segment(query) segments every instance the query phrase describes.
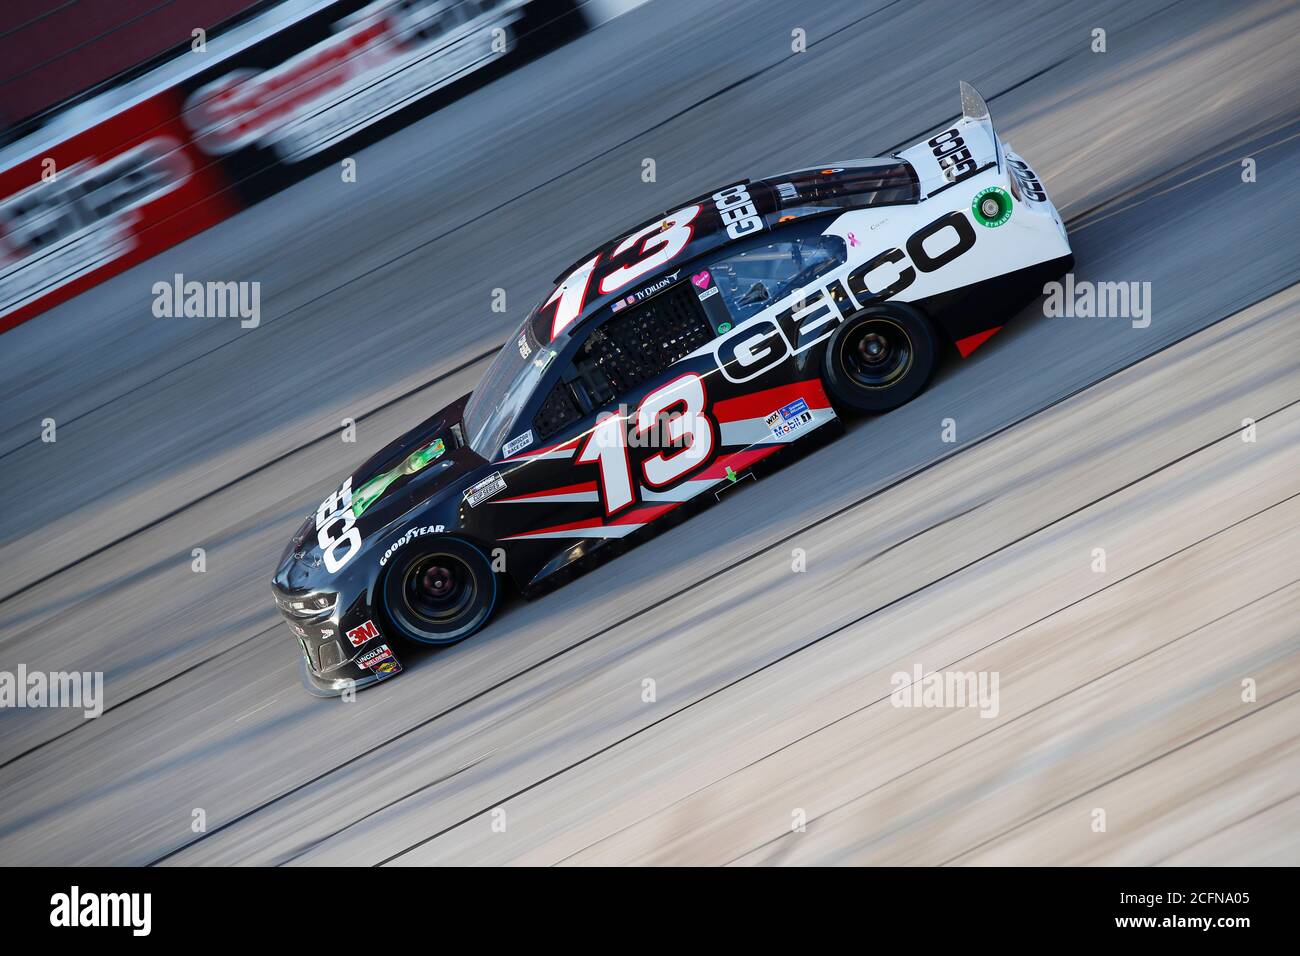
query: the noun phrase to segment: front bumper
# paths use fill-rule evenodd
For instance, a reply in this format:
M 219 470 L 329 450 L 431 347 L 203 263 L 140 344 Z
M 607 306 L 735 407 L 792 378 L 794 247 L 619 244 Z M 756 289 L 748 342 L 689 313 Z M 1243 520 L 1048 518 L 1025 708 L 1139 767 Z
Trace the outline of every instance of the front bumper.
M 290 610 L 290 601 L 303 596 L 289 594 L 274 588 L 276 602 L 302 653 L 304 681 L 309 691 L 318 696 L 337 696 L 381 682 L 401 672 L 403 668 L 396 652 L 362 606 L 354 606 L 340 616 L 337 608 L 333 607 L 314 615 Z
M 377 674 L 364 668 L 352 667 L 348 675 L 340 675 L 332 672 L 327 675 L 312 670 L 304 658 L 301 666 L 304 685 L 309 692 L 318 697 L 338 697 L 351 690 L 359 690 L 381 682 L 401 671 L 401 666 L 391 673 Z

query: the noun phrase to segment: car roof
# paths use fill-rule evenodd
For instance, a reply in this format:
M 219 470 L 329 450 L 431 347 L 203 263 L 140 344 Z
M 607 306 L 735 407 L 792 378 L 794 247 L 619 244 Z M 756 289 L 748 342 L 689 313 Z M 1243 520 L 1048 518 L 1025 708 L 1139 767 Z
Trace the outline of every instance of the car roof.
M 678 204 L 627 230 L 605 246 L 579 259 L 554 279 L 557 286 L 587 262 L 598 259 L 587 283 L 588 294 L 578 317 L 553 336 L 552 308 L 538 308 L 531 318 L 533 338 L 540 343 L 559 343 L 587 323 L 588 319 L 626 297 L 646 292 L 688 261 L 761 232 L 733 236 L 714 197 L 720 194 L 742 195 L 734 191 L 743 188 L 763 224 L 763 233 L 807 216 L 875 206 L 918 202 L 919 182 L 915 170 L 905 160 L 889 157 L 846 161 L 837 164 L 797 170 L 757 180 L 744 180 Z M 691 239 L 674 258 L 649 272 L 606 293 L 599 292 L 604 277 L 637 258 L 633 251 L 615 255 L 620 243 L 677 212 L 697 204 L 701 209 L 691 222 Z

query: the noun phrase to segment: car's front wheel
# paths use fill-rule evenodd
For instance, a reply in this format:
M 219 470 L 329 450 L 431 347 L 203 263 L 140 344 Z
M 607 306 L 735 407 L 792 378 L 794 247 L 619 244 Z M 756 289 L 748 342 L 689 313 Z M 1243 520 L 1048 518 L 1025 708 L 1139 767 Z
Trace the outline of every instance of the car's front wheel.
M 391 624 L 403 636 L 417 643 L 437 645 L 454 643 L 471 635 L 486 623 L 494 610 L 498 594 L 497 577 L 486 555 L 476 545 L 454 538 L 442 538 L 418 548 L 410 548 L 397 556 L 383 580 L 384 609 Z
M 911 400 L 924 389 L 934 370 L 937 352 L 935 335 L 928 320 L 916 309 L 901 303 L 889 303 L 867 308 L 846 320 L 829 339 L 823 365 L 823 377 L 828 390 L 841 405 L 860 413 L 888 412 Z

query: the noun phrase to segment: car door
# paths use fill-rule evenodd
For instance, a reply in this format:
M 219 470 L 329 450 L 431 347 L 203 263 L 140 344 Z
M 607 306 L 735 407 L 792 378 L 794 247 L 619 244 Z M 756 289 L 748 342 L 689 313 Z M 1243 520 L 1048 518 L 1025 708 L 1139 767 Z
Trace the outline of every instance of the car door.
M 716 336 L 687 281 L 669 281 L 664 289 L 642 302 L 615 303 L 603 317 L 597 317 L 566 350 L 565 363 L 531 418 L 532 445 L 502 461 L 509 487 L 491 500 L 498 540 L 509 544 L 522 563 L 542 576 L 606 541 L 623 538 L 670 509 L 675 502 L 673 488 L 709 466 L 721 438 L 707 414 L 706 371 L 715 367 L 711 357 L 699 353 Z
M 795 356 L 756 373 L 721 356 L 778 354 L 745 328 L 764 323 L 778 330 L 778 318 L 791 327 L 778 333 L 797 349 L 802 345 L 795 309 L 789 307 L 793 280 L 806 272 L 796 252 L 806 257 L 812 247 L 800 237 L 754 239 L 648 283 L 655 294 L 615 301 L 580 331 L 581 341 L 567 348 L 565 362 L 530 423 L 534 445 L 516 456 L 527 464 L 511 474 L 509 490 L 491 500 L 503 541 L 511 542 L 530 571 L 541 577 L 608 542 L 626 537 L 700 495 L 742 479 L 752 466 L 835 416 L 816 374 Z M 827 270 L 844 261 L 835 249 L 823 266 Z M 719 352 L 728 338 L 740 345 Z

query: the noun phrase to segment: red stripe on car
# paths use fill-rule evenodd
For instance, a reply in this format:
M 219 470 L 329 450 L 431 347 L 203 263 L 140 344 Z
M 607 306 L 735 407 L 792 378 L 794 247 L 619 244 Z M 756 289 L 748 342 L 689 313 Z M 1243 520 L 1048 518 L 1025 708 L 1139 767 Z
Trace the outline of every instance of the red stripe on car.
M 593 481 L 532 492 L 510 497 L 492 499 L 495 503 L 521 501 L 535 498 L 597 491 L 597 483 Z
M 715 403 L 712 410 L 714 416 L 721 423 L 764 417 L 776 410 L 800 398 L 805 400 L 810 409 L 830 407 L 830 402 L 819 379 L 784 385 L 721 401 Z
M 962 358 L 968 357 L 972 352 L 984 343 L 1003 327 L 999 326 L 956 341 L 956 346 Z

